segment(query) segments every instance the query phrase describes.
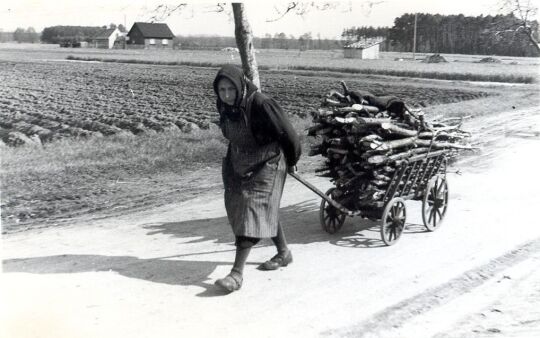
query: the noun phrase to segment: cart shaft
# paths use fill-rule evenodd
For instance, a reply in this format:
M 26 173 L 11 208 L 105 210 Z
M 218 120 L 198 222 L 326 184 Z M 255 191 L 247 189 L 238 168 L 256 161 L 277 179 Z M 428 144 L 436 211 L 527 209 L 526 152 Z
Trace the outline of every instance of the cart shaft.
M 344 214 L 348 216 L 353 216 L 358 215 L 361 213 L 358 211 L 354 211 L 356 212 L 351 211 L 325 194 L 310 183 L 295 173 L 289 173 L 290 177 L 291 176 L 297 180 L 309 189 L 318 195 L 325 200 L 331 205 L 338 210 Z

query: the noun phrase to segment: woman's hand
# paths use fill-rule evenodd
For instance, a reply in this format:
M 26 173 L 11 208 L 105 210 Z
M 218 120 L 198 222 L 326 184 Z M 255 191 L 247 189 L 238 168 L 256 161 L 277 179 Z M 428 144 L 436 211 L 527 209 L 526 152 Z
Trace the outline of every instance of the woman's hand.
M 297 171 L 297 167 L 295 166 L 288 166 L 287 168 L 287 172 L 290 173 L 296 173 Z

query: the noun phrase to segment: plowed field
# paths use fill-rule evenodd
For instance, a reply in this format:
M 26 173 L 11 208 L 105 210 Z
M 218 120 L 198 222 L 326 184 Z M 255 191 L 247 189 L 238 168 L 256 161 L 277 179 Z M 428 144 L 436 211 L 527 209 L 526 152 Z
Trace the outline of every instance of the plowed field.
M 198 128 L 209 128 L 211 121 L 216 119 L 214 92 L 211 84 L 217 69 L 210 68 L 77 62 L 50 61 L 22 63 L 6 62 L 0 63 L 2 82 L 0 89 L 0 136 L 3 142 L 9 145 L 16 145 L 20 143 L 12 132 L 19 132 L 44 142 L 67 137 L 105 136 L 121 133 L 137 134 L 152 131 L 161 131 L 169 129 L 179 129 L 185 132 Z M 289 113 L 303 117 L 320 105 L 321 97 L 331 89 L 339 89 L 338 79 L 327 76 L 316 76 L 299 73 L 279 72 L 266 72 L 261 74 L 263 90 L 278 100 Z M 413 106 L 424 106 L 472 99 L 489 95 L 485 92 L 460 88 L 416 86 L 404 81 L 374 79 L 352 76 L 343 78 L 351 88 L 367 90 L 377 95 L 393 95 L 401 98 Z

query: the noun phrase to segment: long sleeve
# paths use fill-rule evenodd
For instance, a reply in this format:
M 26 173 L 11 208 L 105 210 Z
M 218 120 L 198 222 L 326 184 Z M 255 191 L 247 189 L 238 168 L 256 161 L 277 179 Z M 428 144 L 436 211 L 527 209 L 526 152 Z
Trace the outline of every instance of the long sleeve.
M 261 101 L 257 100 L 260 104 L 259 115 L 257 118 L 267 132 L 276 138 L 281 146 L 285 155 L 288 166 L 295 166 L 299 159 L 301 154 L 301 146 L 299 138 L 286 113 L 282 109 L 276 101 L 265 96 Z

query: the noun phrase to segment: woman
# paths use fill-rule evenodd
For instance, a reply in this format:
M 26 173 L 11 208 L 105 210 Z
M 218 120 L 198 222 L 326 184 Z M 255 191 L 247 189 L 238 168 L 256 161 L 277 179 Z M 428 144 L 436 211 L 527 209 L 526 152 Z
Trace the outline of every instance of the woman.
M 224 136 L 229 140 L 227 154 L 223 161 L 222 173 L 225 192 L 225 205 L 229 221 L 235 236 L 236 253 L 234 265 L 230 273 L 225 277 L 216 281 L 216 285 L 230 292 L 240 289 L 243 281 L 243 269 L 251 248 L 262 238 L 271 238 L 277 249 L 277 255 L 259 266 L 260 270 L 274 270 L 292 263 L 292 255 L 287 245 L 283 230 L 279 222 L 279 207 L 287 170 L 293 170 L 300 156 L 301 150 L 298 136 L 285 114 L 276 101 L 257 91 L 257 87 L 248 80 L 238 66 L 226 65 L 219 70 L 213 84 L 217 99 L 217 109 L 220 115 L 220 127 Z

